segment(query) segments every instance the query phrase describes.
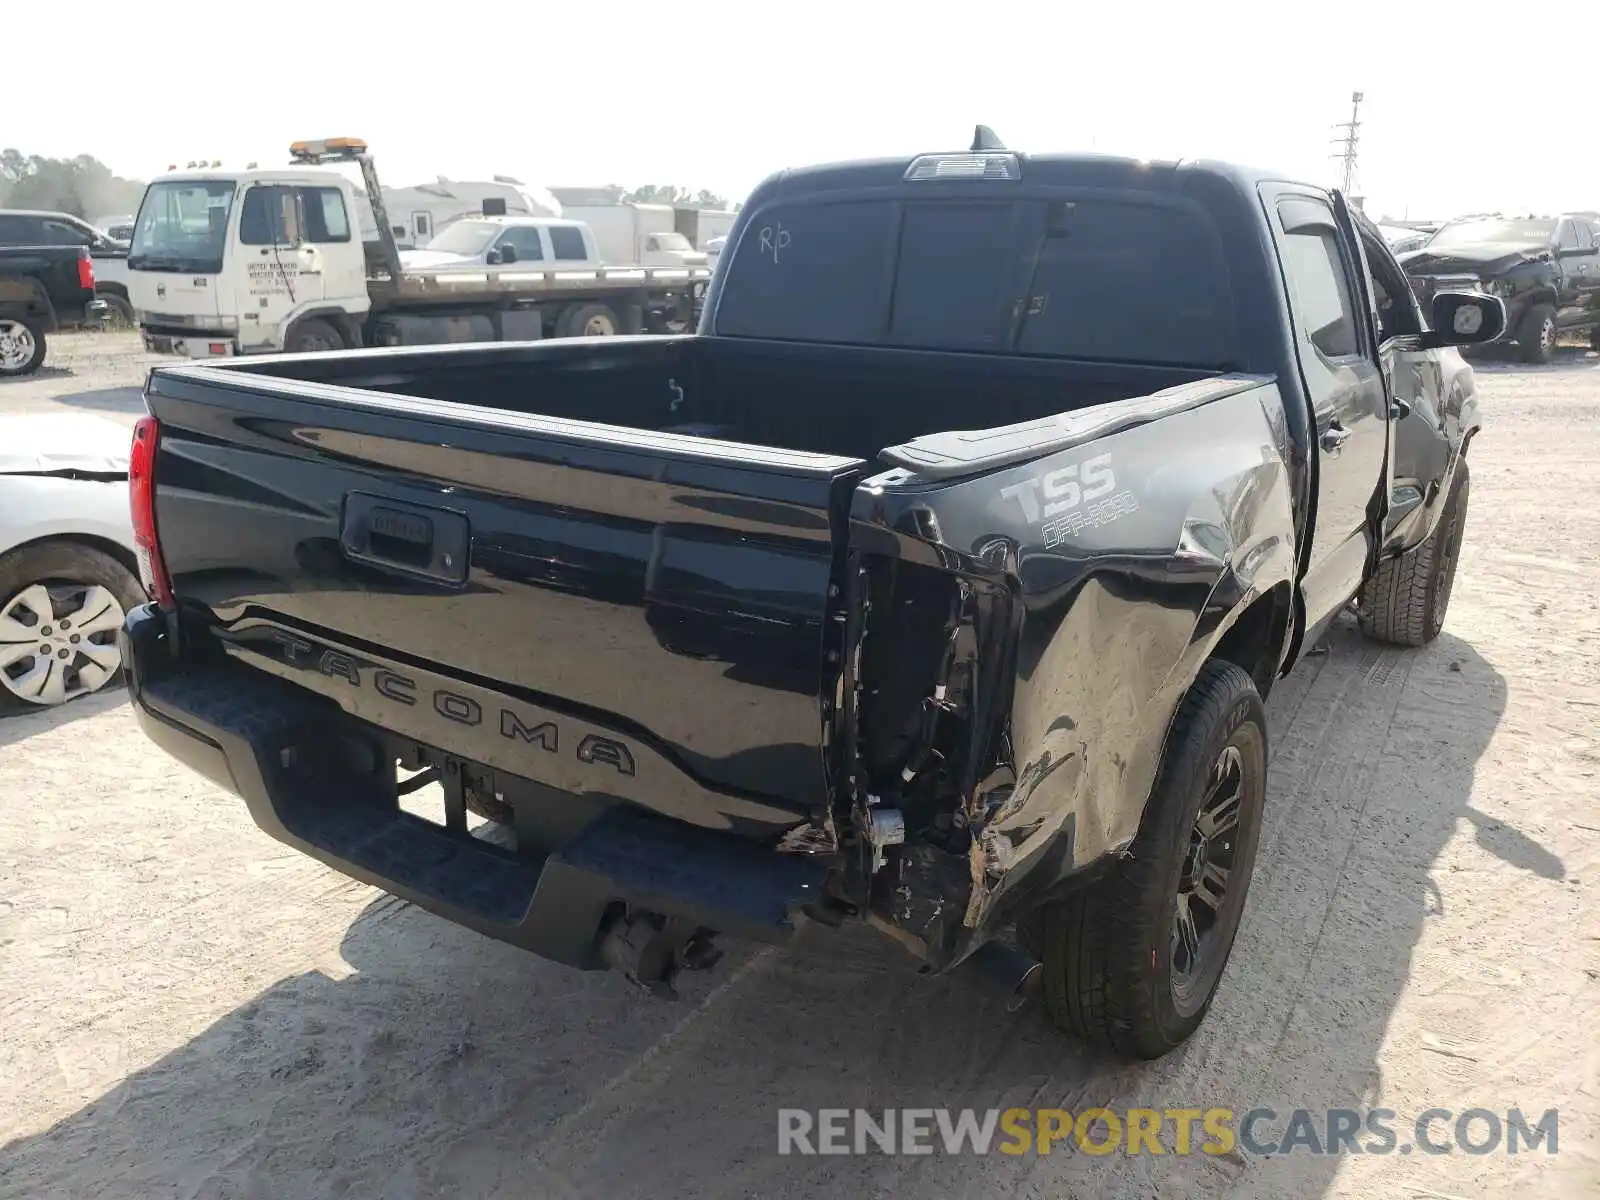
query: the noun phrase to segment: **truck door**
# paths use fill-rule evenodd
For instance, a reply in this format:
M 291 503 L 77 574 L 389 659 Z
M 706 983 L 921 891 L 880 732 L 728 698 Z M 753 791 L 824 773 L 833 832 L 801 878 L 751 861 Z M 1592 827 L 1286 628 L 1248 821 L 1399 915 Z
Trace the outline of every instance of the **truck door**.
M 1576 290 L 1575 308 L 1572 325 L 1593 329 L 1600 321 L 1600 223 L 1575 218 L 1572 222 L 1576 231 L 1578 254 L 1567 260 L 1573 272 Z
M 302 263 L 302 273 L 311 272 L 312 284 L 301 297 L 302 304 L 316 299 L 350 313 L 365 311 L 369 303 L 365 254 L 358 228 L 352 220 L 352 210 L 341 187 L 330 185 L 300 185 L 296 189 L 298 200 L 299 244 L 296 248 Z
M 1572 327 L 1581 324 L 1585 297 L 1594 285 L 1590 277 L 1595 273 L 1593 248 L 1582 247 L 1577 222 L 1569 217 L 1559 222 L 1555 237 L 1555 256 L 1557 267 L 1557 329 Z
M 1390 401 L 1362 309 L 1368 305 L 1357 247 L 1326 196 L 1311 189 L 1275 188 L 1266 194 L 1277 225 L 1279 251 L 1286 283 L 1303 384 L 1313 411 L 1315 503 L 1312 538 L 1303 581 L 1308 639 L 1326 625 L 1359 590 L 1380 531 L 1378 518 L 1386 504 Z
M 240 210 L 238 241 L 242 270 L 229 273 L 234 295 L 233 311 L 239 313 L 241 349 L 281 348 L 283 331 L 296 310 L 322 298 L 324 289 L 320 256 L 316 248 L 302 243 L 299 188 L 291 184 L 261 183 L 251 185 L 245 193 Z

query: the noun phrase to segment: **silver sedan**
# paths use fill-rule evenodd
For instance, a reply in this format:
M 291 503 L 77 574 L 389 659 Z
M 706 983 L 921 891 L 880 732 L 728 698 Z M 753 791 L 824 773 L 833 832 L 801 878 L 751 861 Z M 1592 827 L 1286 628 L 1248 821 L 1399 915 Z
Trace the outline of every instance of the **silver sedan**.
M 127 610 L 146 598 L 137 573 L 127 487 L 129 432 L 123 425 L 96 415 L 70 414 L 0 414 L 0 707 L 19 708 L 57 705 L 103 688 L 116 677 L 121 664 L 115 638 Z

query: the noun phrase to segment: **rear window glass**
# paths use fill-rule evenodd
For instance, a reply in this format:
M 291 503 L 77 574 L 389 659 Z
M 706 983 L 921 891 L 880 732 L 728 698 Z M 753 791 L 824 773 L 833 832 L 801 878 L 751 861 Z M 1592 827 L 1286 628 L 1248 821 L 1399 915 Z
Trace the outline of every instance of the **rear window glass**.
M 1220 247 L 1204 221 L 1188 211 L 1162 206 L 1122 202 L 1053 204 L 1016 349 L 1019 353 L 1214 367 L 1232 359 L 1232 312 Z
M 898 345 L 971 350 L 1001 350 L 1010 327 L 1009 308 L 1024 280 L 1018 275 L 1019 261 L 1013 249 L 1018 243 L 1019 205 L 988 202 L 976 203 L 933 203 L 908 206 L 903 217 L 898 267 L 896 271 L 890 340 Z
M 980 351 L 1214 367 L 1235 358 L 1227 273 L 1216 234 L 1206 218 L 1188 209 L 1129 200 L 1043 201 L 916 201 L 883 200 L 781 205 L 765 210 L 744 229 L 723 284 L 715 330 L 725 336 L 903 346 L 937 350 Z
M 717 320 L 718 331 L 726 335 L 806 341 L 881 343 L 886 315 L 884 285 L 895 226 L 894 204 L 872 201 L 779 206 L 768 210 L 744 230 L 722 291 Z

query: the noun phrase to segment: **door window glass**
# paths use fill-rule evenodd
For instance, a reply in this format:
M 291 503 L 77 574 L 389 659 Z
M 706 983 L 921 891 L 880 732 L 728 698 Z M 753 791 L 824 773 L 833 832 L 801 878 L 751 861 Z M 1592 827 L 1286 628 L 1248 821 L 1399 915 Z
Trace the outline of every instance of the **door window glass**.
M 1331 228 L 1313 226 L 1285 235 L 1282 244 L 1285 273 L 1288 279 L 1298 323 L 1306 340 L 1324 357 L 1334 359 L 1359 354 L 1356 320 L 1348 283 L 1335 233 Z
M 509 245 L 515 248 L 518 262 L 541 261 L 544 257 L 539 228 L 530 226 L 508 228 L 501 236 L 497 244 L 502 246 Z
M 337 187 L 304 186 L 299 189 L 306 241 L 315 244 L 345 243 L 350 240 L 350 227 L 342 193 Z

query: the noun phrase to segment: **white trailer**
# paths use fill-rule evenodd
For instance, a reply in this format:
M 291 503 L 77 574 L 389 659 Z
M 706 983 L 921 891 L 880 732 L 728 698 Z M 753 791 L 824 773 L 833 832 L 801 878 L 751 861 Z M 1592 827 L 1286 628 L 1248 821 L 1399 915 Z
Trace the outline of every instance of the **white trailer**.
M 526 184 L 509 176 L 496 175 L 490 181 L 460 181 L 439 177 L 435 182 L 400 188 L 385 188 L 383 198 L 392 234 L 401 249 L 422 248 L 442 228 L 464 217 L 491 216 L 562 217 L 561 203 L 546 190 Z
M 129 255 L 129 292 L 148 350 L 204 358 L 266 352 L 641 333 L 674 333 L 692 329 L 710 272 L 703 266 L 603 266 L 507 261 L 473 270 L 403 268 L 374 164 L 362 140 L 343 138 L 293 144 L 289 169 L 188 170 L 159 177 L 149 184 L 138 214 Z M 363 243 L 356 188 L 330 164 L 358 165 L 375 220 L 377 243 Z
M 708 258 L 676 229 L 676 213 L 670 205 L 621 203 L 612 205 L 566 205 L 563 216 L 585 222 L 592 230 L 603 260 L 609 263 L 706 268 Z
M 737 214 L 729 211 L 683 206 L 674 208 L 675 229 L 685 236 L 697 250 L 709 252 L 712 239 L 725 238 L 731 231 L 737 219 Z

